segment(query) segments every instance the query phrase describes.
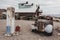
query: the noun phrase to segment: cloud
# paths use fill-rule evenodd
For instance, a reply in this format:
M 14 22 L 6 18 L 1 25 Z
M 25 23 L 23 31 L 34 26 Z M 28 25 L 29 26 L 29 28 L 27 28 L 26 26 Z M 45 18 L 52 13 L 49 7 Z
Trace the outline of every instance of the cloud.
M 0 0 L 0 8 L 5 8 L 10 5 L 10 6 L 14 6 L 15 8 L 19 8 L 17 7 L 18 5 L 17 4 L 21 2 L 24 2 L 29 1 L 29 3 L 40 4 L 41 8 L 42 11 L 43 9 L 43 14 L 60 14 L 60 0 Z

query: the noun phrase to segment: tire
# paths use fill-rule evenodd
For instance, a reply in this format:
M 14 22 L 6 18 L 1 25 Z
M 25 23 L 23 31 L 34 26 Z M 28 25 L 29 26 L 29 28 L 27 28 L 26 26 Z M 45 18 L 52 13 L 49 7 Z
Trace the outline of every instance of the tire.
M 35 32 L 36 30 L 37 29 L 32 29 L 32 32 Z
M 32 29 L 32 33 L 34 30 L 35 29 Z
M 47 33 L 48 36 L 52 36 L 53 32 L 49 33 Z
M 48 36 L 52 36 L 53 32 L 50 33 L 44 32 L 44 35 Z

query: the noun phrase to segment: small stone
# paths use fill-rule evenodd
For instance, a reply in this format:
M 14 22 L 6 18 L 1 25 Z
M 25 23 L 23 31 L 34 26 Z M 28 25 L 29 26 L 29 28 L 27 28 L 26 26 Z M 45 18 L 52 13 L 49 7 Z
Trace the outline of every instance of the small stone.
M 39 40 L 41 40 L 40 38 Z
M 57 34 L 60 36 L 60 33 Z

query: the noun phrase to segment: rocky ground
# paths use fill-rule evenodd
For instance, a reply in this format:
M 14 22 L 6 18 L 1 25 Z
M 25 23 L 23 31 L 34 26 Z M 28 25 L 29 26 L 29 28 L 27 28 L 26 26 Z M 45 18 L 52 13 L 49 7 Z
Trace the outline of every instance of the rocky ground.
M 31 32 L 31 24 L 34 22 L 32 21 L 20 20 L 16 20 L 15 22 L 16 24 L 14 25 L 20 25 L 21 29 L 20 35 L 16 36 L 6 37 L 4 36 L 6 29 L 6 20 L 0 20 L 0 40 L 60 40 L 60 36 L 57 35 L 57 31 L 55 31 L 54 29 L 53 34 L 52 36 L 46 36 L 42 34 L 38 34 L 33 32 Z M 55 23 L 55 27 L 57 25 L 58 27 L 57 23 Z

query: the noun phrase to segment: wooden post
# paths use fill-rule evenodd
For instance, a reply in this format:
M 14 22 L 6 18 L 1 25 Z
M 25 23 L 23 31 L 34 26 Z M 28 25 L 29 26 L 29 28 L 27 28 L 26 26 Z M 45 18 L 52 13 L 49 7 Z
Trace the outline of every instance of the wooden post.
M 2 19 L 2 10 L 0 10 L 0 19 Z

